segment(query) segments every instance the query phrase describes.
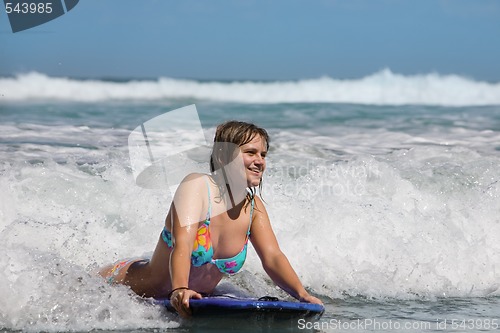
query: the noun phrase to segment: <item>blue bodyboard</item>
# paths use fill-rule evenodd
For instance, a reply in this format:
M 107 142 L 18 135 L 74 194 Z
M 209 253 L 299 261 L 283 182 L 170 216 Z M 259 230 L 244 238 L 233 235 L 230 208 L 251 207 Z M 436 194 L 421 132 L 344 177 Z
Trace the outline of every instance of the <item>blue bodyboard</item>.
M 272 317 L 274 319 L 295 319 L 300 318 L 319 319 L 325 310 L 323 305 L 300 302 L 283 301 L 270 297 L 264 297 L 259 299 L 251 298 L 239 298 L 228 296 L 211 296 L 200 299 L 190 299 L 190 306 L 193 317 L 213 316 L 221 316 L 226 317 L 231 316 L 235 317 L 242 316 L 244 317 L 249 316 Z M 171 305 L 169 299 L 159 299 L 156 301 L 163 305 L 170 311 L 175 311 Z

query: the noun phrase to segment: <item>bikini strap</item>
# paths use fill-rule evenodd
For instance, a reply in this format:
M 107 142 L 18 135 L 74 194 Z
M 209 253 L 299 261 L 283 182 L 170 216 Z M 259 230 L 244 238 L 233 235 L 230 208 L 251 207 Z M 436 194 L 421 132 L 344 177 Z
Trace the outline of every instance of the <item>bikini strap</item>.
M 248 239 L 249 234 L 250 236 L 250 231 L 252 223 L 253 214 L 254 206 L 254 197 L 252 197 L 251 202 L 250 219 L 249 228 L 248 226 L 247 235 L 247 241 Z
M 206 218 L 205 223 L 205 224 L 209 225 L 210 224 L 211 210 L 211 196 L 210 187 L 208 179 L 206 179 L 206 183 L 208 191 L 208 209 Z

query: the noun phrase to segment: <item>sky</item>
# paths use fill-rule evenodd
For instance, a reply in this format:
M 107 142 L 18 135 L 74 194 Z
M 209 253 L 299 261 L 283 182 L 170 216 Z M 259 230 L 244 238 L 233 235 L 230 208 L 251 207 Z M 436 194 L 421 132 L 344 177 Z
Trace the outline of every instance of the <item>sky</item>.
M 291 80 L 327 76 L 340 79 L 360 78 L 387 68 L 393 72 L 408 75 L 434 73 L 459 75 L 481 81 L 500 82 L 500 0 L 249 0 L 140 0 L 82 0 L 73 9 L 55 20 L 24 31 L 12 33 L 5 10 L 0 11 L 0 76 L 7 76 L 34 71 L 54 76 L 85 78 L 149 78 L 166 77 L 211 80 Z

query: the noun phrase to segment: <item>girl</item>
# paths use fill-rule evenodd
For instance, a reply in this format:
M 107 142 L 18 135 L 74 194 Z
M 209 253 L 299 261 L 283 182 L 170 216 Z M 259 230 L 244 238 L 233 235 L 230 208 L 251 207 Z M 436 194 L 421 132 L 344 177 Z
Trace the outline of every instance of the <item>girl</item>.
M 147 297 L 170 297 L 171 304 L 182 317 L 190 316 L 189 298 L 202 298 L 201 293 L 211 294 L 224 275 L 236 274 L 242 267 L 246 258 L 248 240 L 252 242 L 266 272 L 275 283 L 292 296 L 301 301 L 322 304 L 319 299 L 310 295 L 304 288 L 288 260 L 279 247 L 265 208 L 260 198 L 255 193 L 255 187 L 262 186 L 262 177 L 266 167 L 266 157 L 269 146 L 269 136 L 265 130 L 249 123 L 232 121 L 217 126 L 210 164 L 211 174 L 190 174 L 179 185 L 165 220 L 165 224 L 151 260 L 141 259 L 125 260 L 101 269 L 100 274 L 110 282 L 128 285 L 137 294 Z

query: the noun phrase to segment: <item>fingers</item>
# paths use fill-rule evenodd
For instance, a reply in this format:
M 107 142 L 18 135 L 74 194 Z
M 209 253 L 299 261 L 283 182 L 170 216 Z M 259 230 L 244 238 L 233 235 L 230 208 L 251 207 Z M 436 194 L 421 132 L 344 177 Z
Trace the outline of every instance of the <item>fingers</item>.
M 180 315 L 185 318 L 190 316 L 191 314 L 189 307 L 189 295 L 188 290 L 184 290 L 180 291 L 177 291 L 172 294 L 170 300 L 171 304 L 175 309 L 178 313 Z
M 189 300 L 192 298 L 200 299 L 202 298 L 201 294 L 200 294 L 195 291 L 187 289 L 182 289 L 184 290 L 179 290 L 174 292 L 171 296 L 170 301 L 171 304 L 180 315 L 185 318 L 190 317 L 192 314 L 191 310 L 189 306 Z
M 191 316 L 191 309 L 189 309 L 189 291 L 187 290 L 183 292 L 182 291 L 179 293 L 178 302 L 178 311 L 180 315 L 184 317 L 188 317 Z
M 305 297 L 301 300 L 310 303 L 318 304 L 323 305 L 323 302 L 319 299 L 313 296 L 309 295 Z
M 311 301 L 309 302 L 312 303 L 323 305 L 323 302 L 319 299 L 315 297 L 312 297 Z
M 202 295 L 200 293 L 194 292 L 193 296 L 191 298 L 201 299 L 202 297 Z

